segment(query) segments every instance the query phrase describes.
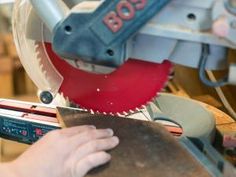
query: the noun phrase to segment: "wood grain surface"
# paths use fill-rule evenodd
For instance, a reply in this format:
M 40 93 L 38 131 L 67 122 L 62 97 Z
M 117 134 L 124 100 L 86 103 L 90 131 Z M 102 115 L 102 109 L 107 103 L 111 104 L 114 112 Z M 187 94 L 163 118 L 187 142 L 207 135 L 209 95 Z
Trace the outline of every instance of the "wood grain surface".
M 118 147 L 110 152 L 112 156 L 112 161 L 108 164 L 94 170 L 86 176 L 88 177 L 208 177 L 210 176 L 202 166 L 178 143 L 176 139 L 159 124 L 146 121 L 142 121 L 131 119 L 101 115 L 92 115 L 88 113 L 75 110 L 71 110 L 63 108 L 59 108 L 59 114 L 67 127 L 78 125 L 94 125 L 98 128 L 112 128 L 117 136 L 120 138 L 120 143 Z

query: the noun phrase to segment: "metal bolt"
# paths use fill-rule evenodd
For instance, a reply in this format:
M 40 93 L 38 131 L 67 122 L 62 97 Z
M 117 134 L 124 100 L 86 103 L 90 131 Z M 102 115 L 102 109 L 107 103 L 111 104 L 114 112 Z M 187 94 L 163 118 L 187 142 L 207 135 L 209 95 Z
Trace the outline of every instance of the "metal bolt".
M 53 95 L 48 91 L 44 91 L 40 93 L 40 99 L 42 103 L 46 104 L 50 104 L 53 100 Z
M 108 55 L 110 56 L 114 56 L 114 51 L 112 49 L 108 49 L 107 52 Z

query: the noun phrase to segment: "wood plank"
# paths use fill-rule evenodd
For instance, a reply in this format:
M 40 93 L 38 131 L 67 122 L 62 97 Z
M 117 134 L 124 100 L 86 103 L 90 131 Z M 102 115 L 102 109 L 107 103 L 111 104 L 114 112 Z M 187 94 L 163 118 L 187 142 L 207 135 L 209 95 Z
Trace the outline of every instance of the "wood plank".
M 230 116 L 224 112 L 216 108 L 215 107 L 202 102 L 199 102 L 199 104 L 201 104 L 203 106 L 213 114 L 216 121 L 216 126 L 220 126 L 221 125 L 235 123 L 235 120 Z
M 228 134 L 229 135 L 235 135 L 236 133 L 236 123 L 234 123 L 236 122 L 227 124 L 219 125 L 218 124 L 217 128 L 220 132 L 222 135 Z
M 204 167 L 180 145 L 174 137 L 170 134 L 159 124 L 152 122 L 116 117 L 102 115 L 100 114 L 92 115 L 86 112 L 62 108 L 58 108 L 59 115 L 67 127 L 79 125 L 94 125 L 98 128 L 112 128 L 117 136 L 120 138 L 120 142 L 119 146 L 110 152 L 112 156 L 112 162 L 94 170 L 86 176 L 101 177 L 133 177 L 170 176 L 181 177 L 185 176 L 191 177 L 202 176 L 200 177 L 210 176 Z
M 223 106 L 221 102 L 216 99 L 212 96 L 210 95 L 202 95 L 198 96 L 195 96 L 191 97 L 195 100 L 198 100 L 199 101 L 215 107 L 218 108 L 219 108 Z

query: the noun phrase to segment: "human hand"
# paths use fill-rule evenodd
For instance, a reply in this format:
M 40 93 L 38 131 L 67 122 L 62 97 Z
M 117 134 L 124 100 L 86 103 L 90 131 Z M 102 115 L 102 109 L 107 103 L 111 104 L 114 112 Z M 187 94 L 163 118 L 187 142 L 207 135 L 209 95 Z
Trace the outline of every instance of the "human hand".
M 113 135 L 113 131 L 110 129 L 97 129 L 92 126 L 78 126 L 80 127 L 66 128 L 68 129 L 57 130 L 50 132 L 32 146 L 16 160 L 10 163 L 5 165 L 12 173 L 8 176 L 17 177 L 82 177 L 86 175 L 88 171 L 95 167 L 102 165 L 110 161 L 111 157 L 106 151 L 111 149 L 117 146 L 119 142 L 118 138 Z M 0 174 L 1 177 L 1 171 Z

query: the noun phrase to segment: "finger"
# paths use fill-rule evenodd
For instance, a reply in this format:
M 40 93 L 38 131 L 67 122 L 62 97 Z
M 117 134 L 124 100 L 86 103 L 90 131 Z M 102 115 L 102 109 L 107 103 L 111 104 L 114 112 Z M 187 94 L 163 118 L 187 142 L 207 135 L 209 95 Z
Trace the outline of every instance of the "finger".
M 70 137 L 69 142 L 72 151 L 77 149 L 80 146 L 92 140 L 98 139 L 102 139 L 112 137 L 114 133 L 113 134 L 113 130 L 109 129 L 95 129 L 93 130 L 89 130 L 73 136 L 74 137 Z
M 90 155 L 86 157 L 79 161 L 75 167 L 73 175 L 73 177 L 82 177 L 86 175 L 90 170 L 94 168 L 104 164 L 110 161 L 111 159 L 111 155 L 105 152 L 97 152 L 95 153 Z
M 62 129 L 61 132 L 63 134 L 67 136 L 73 136 L 79 133 L 80 133 L 94 129 L 96 129 L 96 127 L 92 125 L 86 125 L 82 126 L 77 126 L 69 128 Z
M 81 146 L 77 149 L 75 153 L 73 153 L 73 157 L 75 162 L 81 159 L 82 159 L 90 154 L 92 154 L 96 152 L 106 151 L 114 148 L 119 144 L 119 140 L 118 137 L 114 137 L 116 136 L 104 139 L 97 139 L 89 142 Z

